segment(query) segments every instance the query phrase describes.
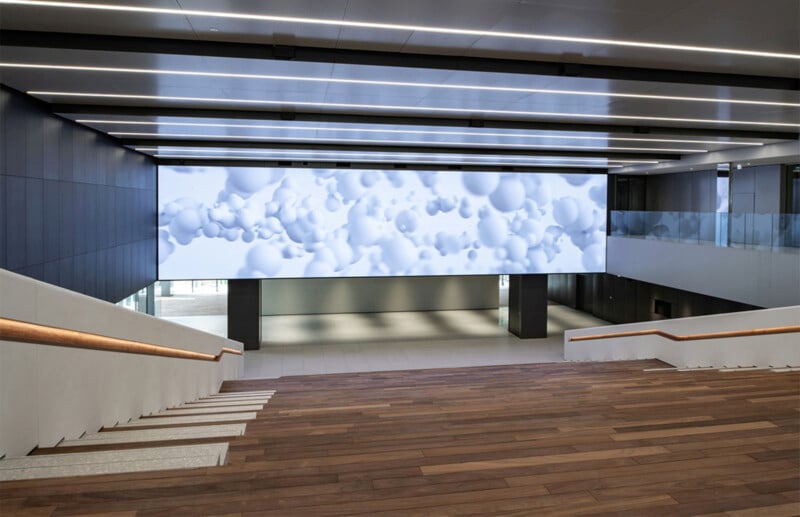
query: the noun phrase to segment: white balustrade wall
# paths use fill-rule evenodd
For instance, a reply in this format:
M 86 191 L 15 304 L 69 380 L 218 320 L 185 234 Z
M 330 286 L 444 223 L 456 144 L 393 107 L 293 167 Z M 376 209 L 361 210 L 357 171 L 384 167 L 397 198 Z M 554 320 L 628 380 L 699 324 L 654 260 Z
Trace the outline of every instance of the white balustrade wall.
M 225 353 L 221 362 L 211 362 L 67 348 L 53 346 L 0 341 L 0 456 L 23 456 L 36 447 L 52 447 L 63 439 L 76 439 L 86 432 L 91 432 L 217 392 L 223 381 L 242 377 L 243 357 Z M 242 350 L 241 343 L 156 318 L 0 269 L 0 316 L 8 318 L 217 355 L 223 346 Z
M 676 335 L 682 335 L 800 325 L 800 306 L 786 307 L 707 316 L 675 319 L 571 330 L 565 331 L 565 358 L 569 361 L 605 361 L 647 359 L 659 359 L 677 367 L 695 368 L 700 367 L 775 367 L 800 366 L 800 333 L 788 333 L 757 336 L 683 341 L 675 341 L 656 335 L 604 339 L 570 342 L 570 338 L 578 336 L 657 329 Z

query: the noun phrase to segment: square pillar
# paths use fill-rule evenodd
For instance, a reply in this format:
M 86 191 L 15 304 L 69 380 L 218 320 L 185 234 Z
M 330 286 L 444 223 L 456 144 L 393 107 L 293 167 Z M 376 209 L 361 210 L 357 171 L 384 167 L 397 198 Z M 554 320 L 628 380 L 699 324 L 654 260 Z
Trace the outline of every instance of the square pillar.
M 261 279 L 249 279 L 245 280 L 228 280 L 228 330 L 227 334 L 229 339 L 243 342 L 245 350 L 259 350 L 261 342 Z
M 509 275 L 508 330 L 519 338 L 543 338 L 547 336 L 548 277 L 544 273 L 534 275 Z

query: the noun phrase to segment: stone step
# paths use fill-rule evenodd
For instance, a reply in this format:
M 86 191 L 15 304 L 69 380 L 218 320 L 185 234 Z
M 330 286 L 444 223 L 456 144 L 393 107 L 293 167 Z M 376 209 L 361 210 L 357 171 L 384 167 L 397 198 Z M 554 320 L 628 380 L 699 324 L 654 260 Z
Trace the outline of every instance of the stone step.
M 208 444 L 107 451 L 30 456 L 19 458 L 0 460 L 0 481 L 96 475 L 217 466 L 226 463 L 228 447 L 227 443 Z
M 175 440 L 213 438 L 237 436 L 243 435 L 246 427 L 245 422 L 235 424 L 223 424 L 203 426 L 177 427 L 158 429 L 137 429 L 118 431 L 111 431 L 88 434 L 79 439 L 62 441 L 57 447 L 89 445 L 145 442 Z
M 256 418 L 256 412 L 238 412 L 236 413 L 213 414 L 207 415 L 166 416 L 161 415 L 138 419 L 124 424 L 119 424 L 114 428 L 123 428 L 145 426 L 174 425 L 199 423 L 208 422 L 208 423 L 217 422 L 252 420 Z

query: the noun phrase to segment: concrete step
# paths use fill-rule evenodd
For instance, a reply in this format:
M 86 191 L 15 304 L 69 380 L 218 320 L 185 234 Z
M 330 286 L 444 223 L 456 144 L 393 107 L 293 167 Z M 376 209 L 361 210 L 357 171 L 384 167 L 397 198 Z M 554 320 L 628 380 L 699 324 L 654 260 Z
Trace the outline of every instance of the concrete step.
M 66 440 L 58 444 L 57 447 L 127 443 L 210 438 L 240 436 L 244 434 L 246 426 L 243 422 L 235 424 L 223 424 L 203 426 L 177 427 L 158 429 L 137 429 L 118 431 L 110 431 L 88 434 L 76 440 Z
M 30 456 L 19 458 L 0 460 L 0 481 L 95 475 L 218 466 L 226 463 L 228 447 L 227 443 L 208 444 L 107 451 Z
M 236 421 L 251 420 L 256 418 L 256 412 L 239 412 L 235 413 L 214 414 L 206 415 L 167 416 L 158 415 L 146 418 L 142 418 L 123 424 L 119 424 L 114 428 L 123 428 L 145 426 L 174 425 L 186 424 Z

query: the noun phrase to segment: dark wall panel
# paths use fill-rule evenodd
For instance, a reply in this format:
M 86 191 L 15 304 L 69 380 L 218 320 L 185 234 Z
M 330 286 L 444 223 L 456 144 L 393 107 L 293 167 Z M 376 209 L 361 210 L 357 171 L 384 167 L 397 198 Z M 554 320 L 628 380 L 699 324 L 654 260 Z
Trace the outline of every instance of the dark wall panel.
M 548 295 L 549 299 L 592 314 L 611 323 L 629 323 L 662 319 L 708 315 L 758 309 L 759 307 L 749 305 L 622 277 L 602 273 L 577 275 L 569 274 L 549 275 L 548 284 Z M 662 313 L 665 308 L 670 312 L 666 315 Z
M 710 170 L 671 174 L 654 175 L 646 177 L 646 210 L 657 211 L 713 212 L 716 207 L 716 170 Z
M 111 302 L 116 302 L 156 280 L 156 166 L 150 158 L 122 148 L 112 139 L 49 113 L 43 105 L 34 99 L 0 85 L 0 226 L 0 267 Z

